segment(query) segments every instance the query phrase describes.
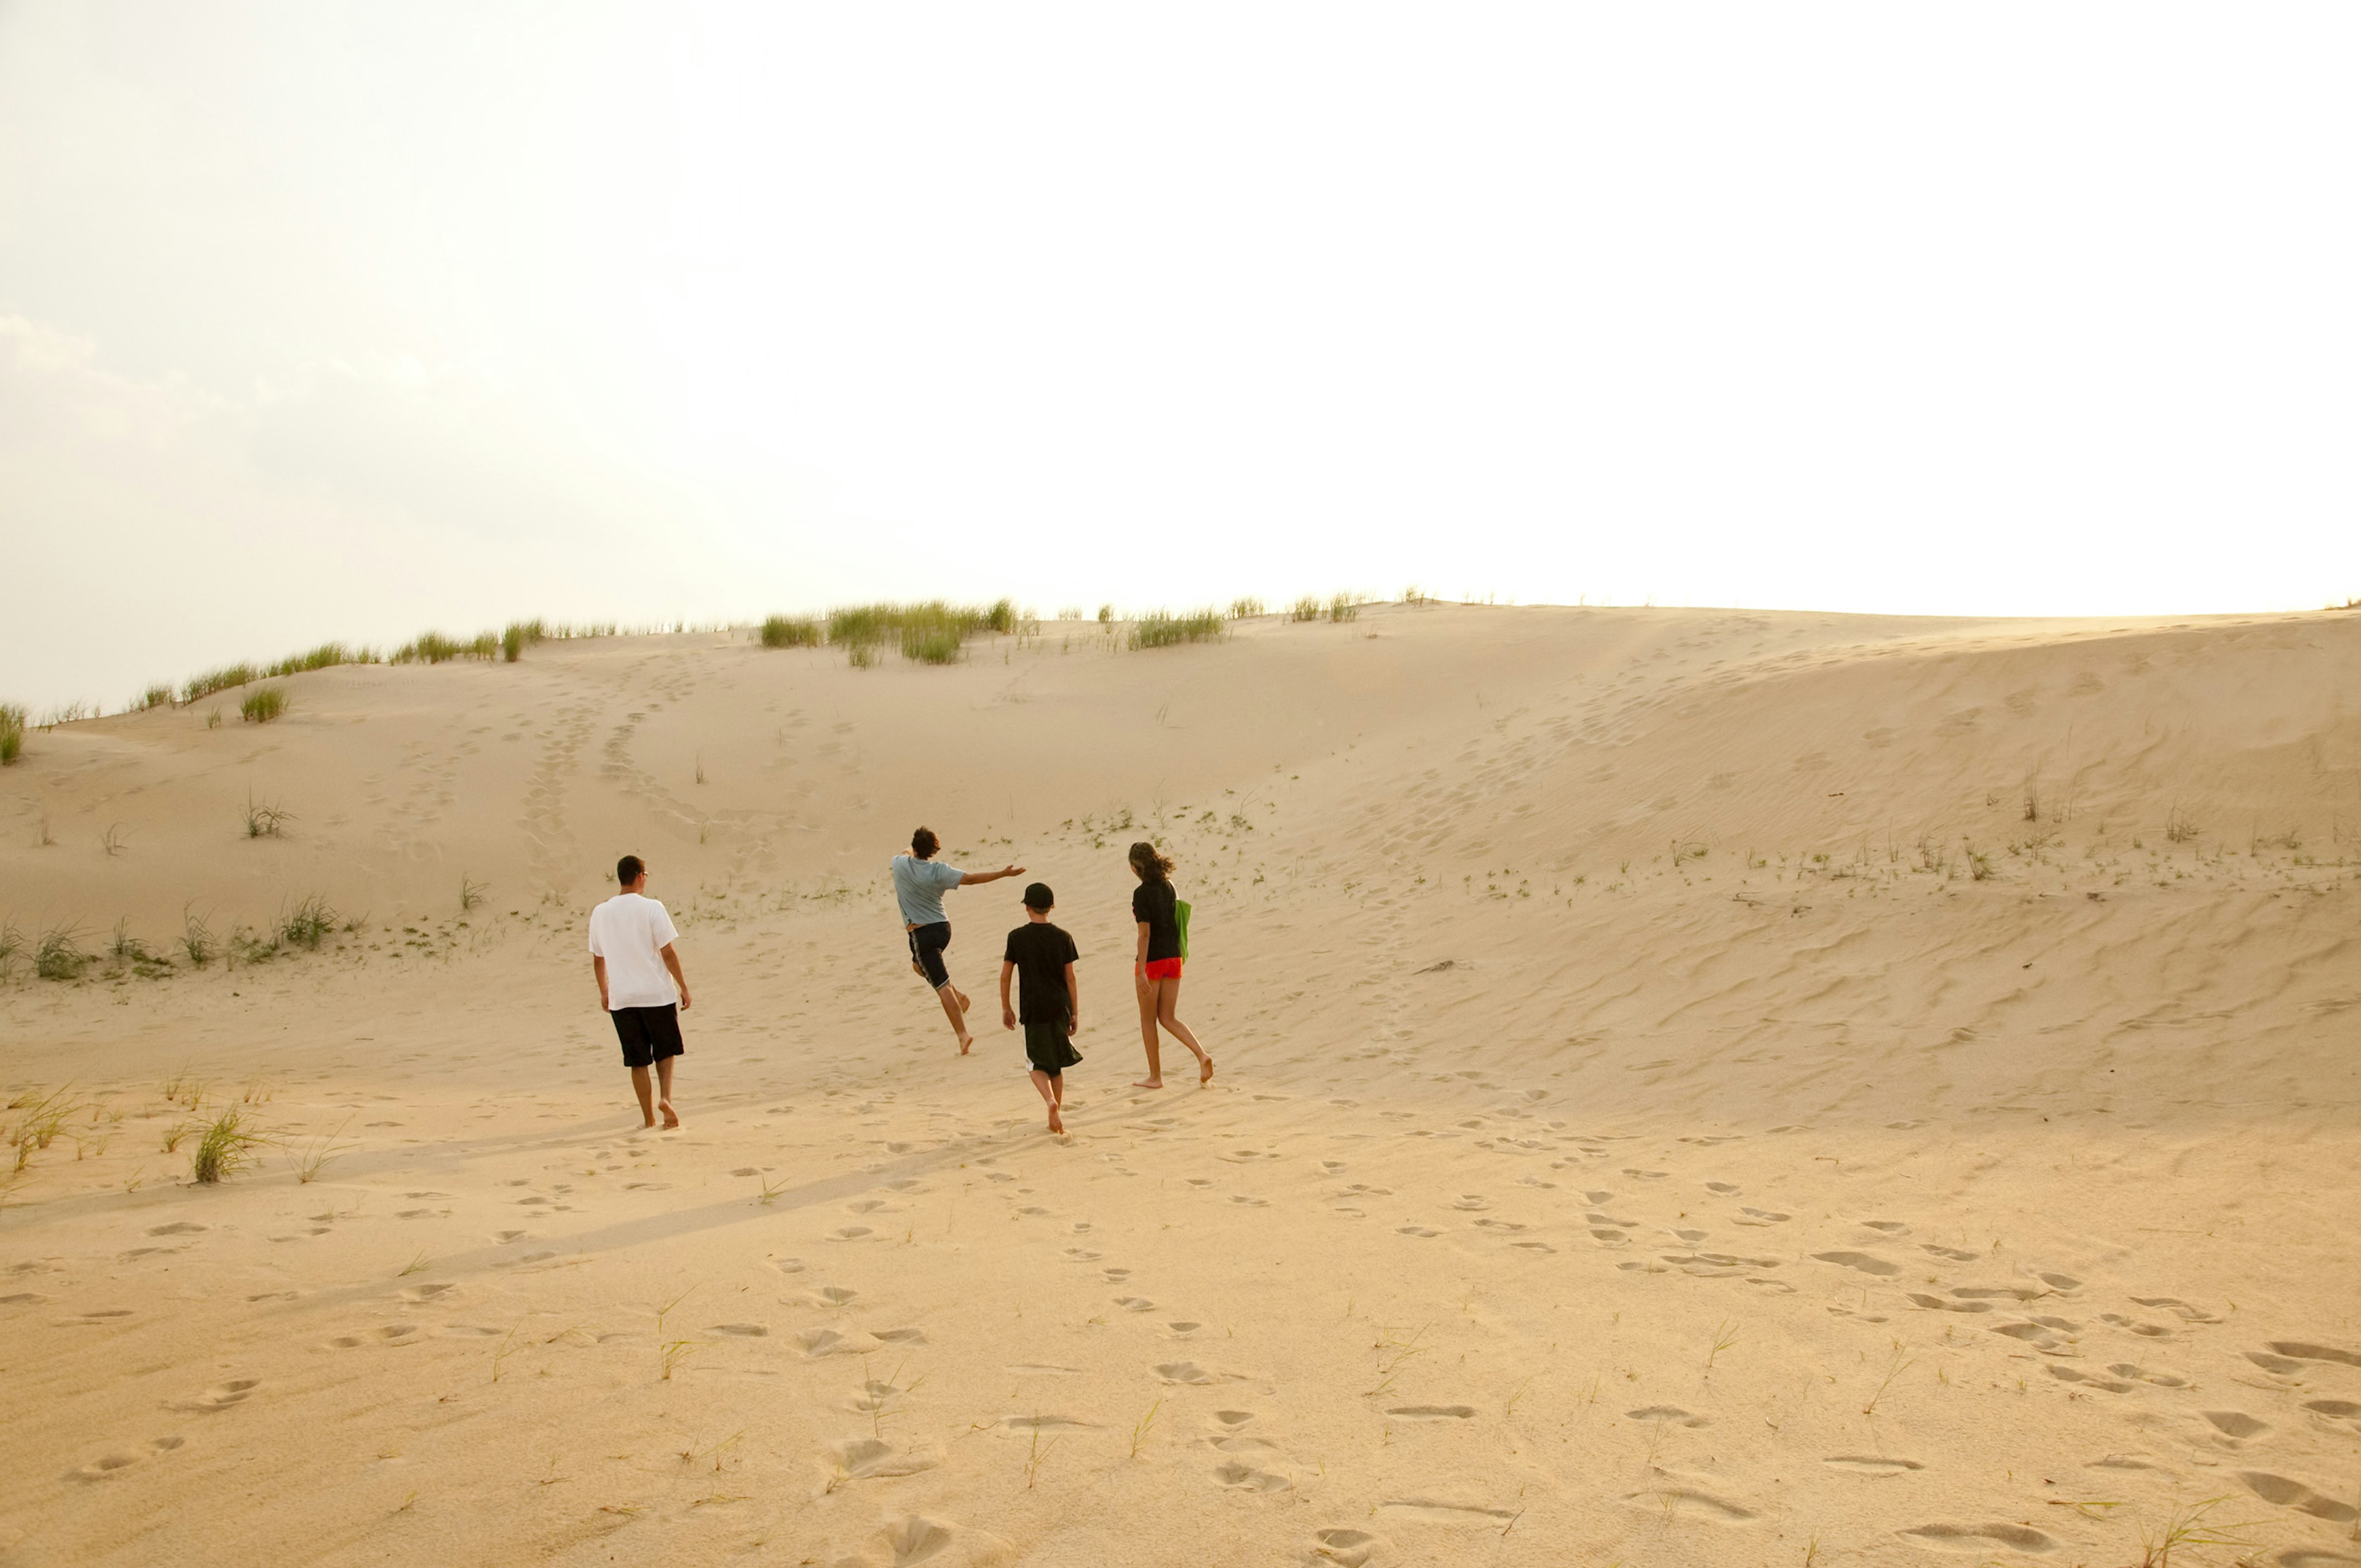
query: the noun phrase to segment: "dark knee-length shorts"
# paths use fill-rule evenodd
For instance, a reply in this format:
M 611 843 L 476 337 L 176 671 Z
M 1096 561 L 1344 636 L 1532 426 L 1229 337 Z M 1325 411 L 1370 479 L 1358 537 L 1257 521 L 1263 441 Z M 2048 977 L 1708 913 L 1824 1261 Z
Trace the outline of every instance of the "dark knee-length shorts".
M 943 953 L 951 940 L 951 927 L 947 921 L 917 926 L 906 932 L 912 957 L 919 964 L 930 984 L 939 990 L 950 981 Z
M 610 1015 L 620 1040 L 625 1067 L 636 1069 L 649 1068 L 657 1058 L 679 1057 L 685 1050 L 677 1015 L 677 1003 L 660 1006 L 628 1007 L 612 1010 Z

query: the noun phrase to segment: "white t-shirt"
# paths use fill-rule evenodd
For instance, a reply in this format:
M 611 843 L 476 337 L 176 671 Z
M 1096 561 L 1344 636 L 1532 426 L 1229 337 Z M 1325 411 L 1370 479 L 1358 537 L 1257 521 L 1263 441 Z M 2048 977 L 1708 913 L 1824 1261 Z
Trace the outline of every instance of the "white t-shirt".
M 588 951 L 605 961 L 610 1012 L 632 1007 L 666 1006 L 677 1002 L 676 991 L 660 956 L 662 948 L 676 940 L 677 933 L 662 903 L 641 894 L 622 893 L 594 908 L 588 919 Z

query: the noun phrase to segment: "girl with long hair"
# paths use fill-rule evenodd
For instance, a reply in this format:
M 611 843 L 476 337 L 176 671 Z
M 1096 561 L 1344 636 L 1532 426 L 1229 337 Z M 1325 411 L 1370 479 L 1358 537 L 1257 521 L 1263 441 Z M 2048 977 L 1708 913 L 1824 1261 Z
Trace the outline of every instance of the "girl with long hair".
M 1169 878 L 1174 863 L 1148 842 L 1137 842 L 1128 850 L 1129 864 L 1140 881 L 1132 900 L 1137 936 L 1135 976 L 1148 1074 L 1134 1086 L 1160 1090 L 1159 1025 L 1185 1046 L 1198 1059 L 1201 1086 L 1210 1080 L 1214 1069 L 1214 1061 L 1176 1014 L 1182 968 L 1181 942 L 1176 909 L 1177 895 Z

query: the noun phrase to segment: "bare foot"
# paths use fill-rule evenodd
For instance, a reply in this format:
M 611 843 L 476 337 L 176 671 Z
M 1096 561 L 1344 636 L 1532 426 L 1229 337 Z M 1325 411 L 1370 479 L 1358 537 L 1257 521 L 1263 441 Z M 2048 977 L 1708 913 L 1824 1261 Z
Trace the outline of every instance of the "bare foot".
M 668 1100 L 658 1102 L 664 1118 L 664 1126 L 665 1130 L 676 1130 L 683 1124 Z
M 1200 1086 L 1210 1081 L 1214 1070 L 1214 1061 L 1209 1055 L 1201 1058 Z
M 962 1034 L 958 1036 L 959 1046 L 959 1054 L 964 1056 L 969 1055 L 972 1045 L 972 1036 Z
M 963 1014 L 969 1011 L 972 1005 L 972 999 L 965 994 L 955 992 L 960 1010 Z
M 1133 1086 L 1145 1089 L 1157 1090 L 1162 1089 L 1163 1085 L 1160 1079 L 1136 1080 Z
M 1062 1135 L 1065 1131 L 1058 1109 L 1053 1105 L 1049 1112 L 1049 1128 L 1051 1133 Z
M 657 1124 L 654 1119 L 652 1117 L 646 1120 L 643 1124 L 643 1130 L 653 1129 Z

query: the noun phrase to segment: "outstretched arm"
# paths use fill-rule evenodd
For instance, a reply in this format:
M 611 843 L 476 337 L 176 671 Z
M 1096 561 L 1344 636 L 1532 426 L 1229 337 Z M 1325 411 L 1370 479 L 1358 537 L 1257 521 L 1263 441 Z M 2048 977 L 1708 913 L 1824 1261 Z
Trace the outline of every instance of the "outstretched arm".
M 678 990 L 680 999 L 679 1003 L 681 1010 L 687 1011 L 691 1004 L 690 993 L 683 970 L 673 944 L 667 943 L 659 950 L 662 961 L 673 979 Z
M 1025 873 L 1026 868 L 1011 864 L 994 872 L 963 872 L 960 873 L 960 882 L 957 886 L 987 883 Z

